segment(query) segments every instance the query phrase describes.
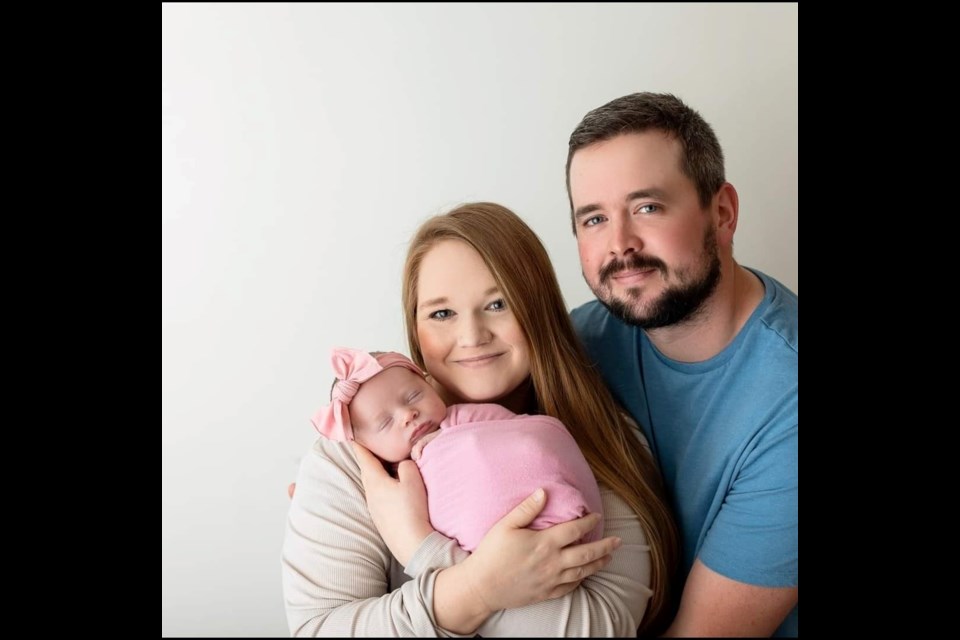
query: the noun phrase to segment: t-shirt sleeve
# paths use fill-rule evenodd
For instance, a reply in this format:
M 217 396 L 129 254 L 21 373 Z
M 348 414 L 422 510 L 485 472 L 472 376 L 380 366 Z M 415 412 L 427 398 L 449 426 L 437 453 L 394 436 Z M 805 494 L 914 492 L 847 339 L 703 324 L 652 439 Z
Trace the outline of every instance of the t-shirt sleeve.
M 745 458 L 701 547 L 699 558 L 709 568 L 731 579 L 758 586 L 775 587 L 798 586 L 798 425 L 794 424 L 776 435 L 760 439 L 757 445 Z
M 301 463 L 295 494 L 290 505 L 282 553 L 282 577 L 284 601 L 289 628 L 292 636 L 435 637 L 446 634 L 434 626 L 432 596 L 438 566 L 455 560 L 450 544 L 438 536 L 432 536 L 418 553 L 421 570 L 417 577 L 398 586 L 391 585 L 392 571 L 391 554 L 378 533 L 367 509 L 357 464 L 347 443 L 332 442 L 320 438 Z

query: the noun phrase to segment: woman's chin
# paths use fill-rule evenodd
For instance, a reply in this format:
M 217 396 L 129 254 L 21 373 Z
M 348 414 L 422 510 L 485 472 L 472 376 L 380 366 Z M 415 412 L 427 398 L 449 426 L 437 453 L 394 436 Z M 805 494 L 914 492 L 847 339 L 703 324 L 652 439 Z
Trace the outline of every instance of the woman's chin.
M 459 389 L 456 394 L 462 398 L 464 403 L 493 403 L 497 402 L 510 392 L 499 385 L 494 385 L 481 387 L 473 386 L 466 389 Z

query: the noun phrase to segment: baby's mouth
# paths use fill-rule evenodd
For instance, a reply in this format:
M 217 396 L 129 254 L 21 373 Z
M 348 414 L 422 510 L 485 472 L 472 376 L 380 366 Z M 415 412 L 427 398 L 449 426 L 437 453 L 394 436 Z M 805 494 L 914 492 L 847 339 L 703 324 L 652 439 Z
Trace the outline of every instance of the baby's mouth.
M 430 430 L 431 424 L 430 422 L 425 422 L 416 428 L 414 431 L 410 441 L 411 445 L 414 444 Z

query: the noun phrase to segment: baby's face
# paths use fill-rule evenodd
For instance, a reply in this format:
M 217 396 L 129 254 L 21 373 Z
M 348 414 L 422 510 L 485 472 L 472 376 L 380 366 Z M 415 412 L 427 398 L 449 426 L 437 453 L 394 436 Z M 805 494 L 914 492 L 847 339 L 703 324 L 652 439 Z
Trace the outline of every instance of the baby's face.
M 425 435 L 437 430 L 446 414 L 446 407 L 437 393 L 422 377 L 403 367 L 390 367 L 362 384 L 349 405 L 349 411 L 355 439 L 384 461 L 393 462 L 408 459 L 414 444 Z

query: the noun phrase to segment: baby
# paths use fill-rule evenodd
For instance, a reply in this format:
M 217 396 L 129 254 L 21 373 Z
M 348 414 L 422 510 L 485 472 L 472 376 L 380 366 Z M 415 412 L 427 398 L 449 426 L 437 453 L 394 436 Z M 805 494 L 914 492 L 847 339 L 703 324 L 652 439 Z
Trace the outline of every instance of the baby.
M 413 362 L 397 352 L 371 353 L 343 348 L 333 350 L 331 360 L 337 379 L 331 392 L 331 404 L 317 412 L 312 423 L 323 436 L 333 440 L 355 440 L 391 466 L 410 457 L 418 464 L 427 493 L 429 516 L 434 529 L 457 542 L 465 551 L 472 552 L 491 526 L 540 486 L 546 490 L 547 504 L 529 528 L 541 529 L 591 513 L 602 513 L 599 487 L 576 442 L 560 421 L 544 415 L 518 415 L 496 404 L 458 404 L 447 407 Z M 601 538 L 602 522 L 582 540 L 588 542 Z

